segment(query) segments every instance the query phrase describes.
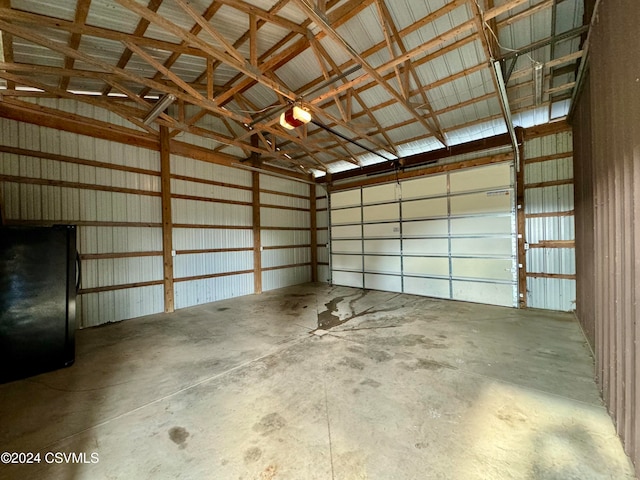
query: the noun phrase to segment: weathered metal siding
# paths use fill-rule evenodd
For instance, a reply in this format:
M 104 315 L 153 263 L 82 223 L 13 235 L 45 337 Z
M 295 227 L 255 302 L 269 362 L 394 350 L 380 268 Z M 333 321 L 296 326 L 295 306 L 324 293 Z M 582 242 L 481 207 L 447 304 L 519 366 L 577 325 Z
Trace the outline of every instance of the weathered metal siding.
M 156 152 L 0 118 L 0 194 L 3 200 L 5 221 L 11 224 L 26 224 L 47 225 L 58 223 L 78 224 L 78 247 L 83 263 L 83 275 L 81 293 L 78 298 L 79 325 L 85 327 L 163 311 L 160 203 L 159 159 Z M 66 161 L 57 155 L 63 155 L 79 161 Z M 124 167 L 126 170 L 114 170 L 110 166 Z
M 577 158 L 581 173 L 577 198 L 578 220 L 585 223 L 579 225 L 577 242 L 581 245 L 580 254 L 586 256 L 593 252 L 593 263 L 587 258 L 580 258 L 578 264 L 584 273 L 592 272 L 593 281 L 581 282 L 578 311 L 583 323 L 595 322 L 586 328 L 595 330 L 596 373 L 604 400 L 614 420 L 627 452 L 640 470 L 640 317 L 637 305 L 640 298 L 640 83 L 639 75 L 640 51 L 637 47 L 637 27 L 640 23 L 640 4 L 635 0 L 609 0 L 600 4 L 590 35 L 590 85 L 583 93 L 574 121 Z M 594 312 L 592 316 L 585 312 L 592 307 Z M 588 229 L 593 218 L 593 231 Z
M 260 175 L 260 204 L 262 255 L 262 287 L 264 291 L 311 281 L 311 245 L 309 184 L 267 175 Z
M 575 247 L 572 136 L 571 131 L 564 131 L 539 137 L 525 139 L 525 210 L 526 224 L 525 237 L 527 249 L 526 259 L 527 273 L 527 306 L 535 308 L 568 311 L 575 310 Z

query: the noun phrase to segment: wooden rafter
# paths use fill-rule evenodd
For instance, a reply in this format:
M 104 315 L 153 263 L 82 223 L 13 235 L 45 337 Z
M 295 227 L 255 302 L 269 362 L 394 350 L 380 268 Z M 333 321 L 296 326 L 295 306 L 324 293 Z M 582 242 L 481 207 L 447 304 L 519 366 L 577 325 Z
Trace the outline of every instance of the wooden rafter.
M 452 89 L 450 84 L 466 76 L 472 87 L 487 78 L 492 59 L 502 59 L 497 39 L 500 29 L 534 22 L 558 0 L 445 0 L 444 6 L 400 28 L 395 22 L 395 4 L 386 0 L 271 0 L 268 9 L 248 0 L 169 0 L 162 9 L 163 0 L 114 0 L 135 16 L 125 29 L 107 17 L 100 25 L 115 25 L 110 28 L 96 26 L 97 2 L 89 0 L 60 0 L 70 15 L 62 19 L 33 12 L 28 1 L 17 10 L 18 0 L 0 0 L 0 29 L 4 46 L 0 75 L 5 81 L 0 94 L 9 101 L 20 96 L 70 98 L 116 113 L 141 128 L 144 135 L 158 136 L 157 129 L 141 123 L 157 95 L 172 94 L 177 97 L 171 116 L 163 112 L 155 124 L 170 128 L 167 135 L 176 142 L 181 131 L 213 140 L 209 150 L 261 158 L 273 164 L 289 163 L 292 169 L 327 168 L 335 161 L 361 162 L 368 148 L 398 156 L 408 142 L 445 141 L 448 132 L 497 119 L 496 91 L 474 91 L 453 103 L 435 103 L 436 88 Z M 571 71 L 583 52 L 574 52 L 545 61 L 545 107 L 569 95 L 575 87 Z M 511 71 L 507 89 L 513 113 L 531 108 L 531 69 L 519 65 L 520 70 Z M 348 44 L 342 28 L 351 20 L 373 22 L 381 40 L 356 51 Z M 424 78 L 436 66 L 435 59 L 452 52 L 478 51 L 478 45 L 485 51 L 474 64 L 467 61 L 446 77 Z M 290 104 L 303 101 L 317 123 L 286 132 L 278 123 L 279 113 Z M 288 62 L 307 60 L 316 58 L 304 75 L 296 78 Z M 461 110 L 471 111 L 478 102 L 490 102 L 490 110 L 471 121 Z M 32 55 L 44 49 L 54 52 L 49 58 L 63 58 L 59 65 L 47 60 L 31 62 Z M 221 24 L 232 9 L 239 21 L 232 36 Z M 382 110 L 401 105 L 408 114 L 394 121 Z M 347 55 L 333 53 L 327 43 L 338 44 Z M 143 74 L 132 62 L 133 57 L 146 63 Z M 292 9 L 304 12 L 304 19 L 293 21 Z M 367 146 L 360 150 L 341 135 Z M 340 133 L 335 136 L 320 128 L 320 124 Z M 90 48 L 104 48 L 108 55 L 101 55 Z M 449 100 L 455 96 L 438 89 L 438 98 L 444 93 Z M 42 48 L 30 53 L 34 43 Z M 509 45 L 509 36 L 504 36 L 505 48 Z M 388 57 L 383 65 L 376 59 Z M 97 88 L 101 96 L 90 95 Z M 277 99 L 265 104 L 268 97 Z
M 144 19 L 140 19 L 133 33 L 134 37 L 143 37 L 151 22 L 143 18 Z M 133 54 L 131 50 L 125 48 L 125 49 L 118 61 L 116 66 L 123 69 L 126 67 Z M 150 0 L 147 8 L 152 11 L 156 12 L 162 3 L 163 0 Z M 102 92 L 103 95 L 107 95 L 111 91 L 112 85 L 108 84 Z
M 77 0 L 74 22 L 79 25 L 84 25 L 90 8 L 91 0 Z M 81 37 L 81 33 L 73 33 L 70 38 L 68 46 L 76 51 L 80 45 Z M 65 69 L 72 69 L 76 58 L 67 56 L 65 57 L 64 66 Z M 70 76 L 66 76 L 61 79 L 59 88 L 66 91 L 68 88 L 70 80 Z
M 405 64 L 405 70 L 407 73 L 407 78 L 405 90 L 407 100 L 411 99 L 408 77 L 409 73 L 417 85 L 422 101 L 421 107 L 425 108 L 434 123 L 433 130 L 437 133 L 436 137 L 446 146 L 446 141 L 439 121 L 437 116 L 433 114 L 433 108 L 425 90 L 422 86 L 420 79 L 415 69 L 408 60 Z M 401 53 L 406 55 L 407 49 L 386 5 L 379 0 L 377 2 L 379 13 L 381 17 L 381 23 L 388 26 L 391 31 L 391 34 Z M 392 57 L 396 56 L 394 51 Z
M 164 29 L 168 32 L 184 41 L 187 41 L 212 57 L 224 63 L 241 72 L 245 75 L 288 98 L 295 100 L 296 95 L 285 86 L 278 84 L 262 74 L 257 73 L 246 60 L 240 61 L 227 53 L 212 46 L 193 34 L 156 13 L 149 10 L 145 7 L 132 0 L 114 0 L 119 4 Z
M 370 65 L 366 60 L 349 45 L 345 41 L 329 23 L 323 18 L 304 0 L 294 0 L 298 7 L 322 29 L 325 34 L 341 46 L 352 59 L 361 65 L 368 75 L 375 80 L 401 105 L 429 131 L 436 136 L 443 145 L 446 145 L 446 140 L 429 124 L 424 119 L 421 115 L 417 113 L 407 100 L 394 89 L 390 85 L 377 70 Z
M 7 63 L 14 63 L 13 46 L 13 36 L 9 33 L 3 30 L 2 30 L 1 34 L 2 46 L 2 52 L 3 56 L 2 60 Z M 0 7 L 9 11 L 11 10 L 11 0 L 0 0 Z M 7 88 L 12 90 L 15 89 L 15 84 L 12 80 L 11 82 L 7 82 Z
M 112 66 L 85 53 L 72 49 L 67 46 L 57 42 L 52 41 L 27 29 L 0 20 L 0 30 L 5 30 L 10 32 L 15 35 L 63 54 L 82 60 L 87 63 L 95 66 L 106 72 L 111 73 L 123 79 L 129 80 L 152 88 L 165 93 L 171 93 L 189 102 L 193 101 L 192 97 L 177 88 L 165 85 L 129 72 L 129 71 Z M 206 108 L 220 115 L 231 117 L 241 122 L 249 121 L 246 117 L 240 116 L 219 107 L 214 103 L 207 100 L 198 103 L 202 108 Z

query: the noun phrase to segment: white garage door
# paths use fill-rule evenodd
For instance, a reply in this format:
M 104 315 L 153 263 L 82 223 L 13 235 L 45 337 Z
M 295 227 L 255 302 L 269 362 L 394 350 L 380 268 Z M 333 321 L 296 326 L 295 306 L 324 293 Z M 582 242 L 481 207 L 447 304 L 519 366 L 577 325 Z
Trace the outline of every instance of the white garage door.
M 334 284 L 517 307 L 517 253 L 513 167 L 509 162 L 461 170 L 388 184 L 331 193 L 331 271 Z

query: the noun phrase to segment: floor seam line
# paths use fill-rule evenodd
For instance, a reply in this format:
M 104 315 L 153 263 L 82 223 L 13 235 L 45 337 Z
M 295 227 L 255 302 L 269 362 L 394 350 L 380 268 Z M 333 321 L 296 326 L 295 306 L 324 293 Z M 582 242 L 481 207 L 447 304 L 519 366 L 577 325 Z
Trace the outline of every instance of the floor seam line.
M 177 395 L 224 376 L 235 371 L 243 368 L 253 363 L 261 360 L 299 343 L 310 337 L 304 336 L 291 341 L 270 352 L 240 364 L 225 371 L 204 379 L 146 403 L 137 407 L 122 413 L 77 432 L 54 441 L 42 447 L 41 451 L 90 431 L 108 424 L 114 421 L 139 411 Z
M 325 398 L 325 411 L 327 422 L 327 426 L 329 442 L 329 449 L 331 469 L 331 476 L 332 480 L 335 480 L 334 465 L 333 461 L 332 442 L 330 422 L 329 412 L 328 405 L 328 398 L 326 384 L 326 378 L 323 378 L 323 382 Z

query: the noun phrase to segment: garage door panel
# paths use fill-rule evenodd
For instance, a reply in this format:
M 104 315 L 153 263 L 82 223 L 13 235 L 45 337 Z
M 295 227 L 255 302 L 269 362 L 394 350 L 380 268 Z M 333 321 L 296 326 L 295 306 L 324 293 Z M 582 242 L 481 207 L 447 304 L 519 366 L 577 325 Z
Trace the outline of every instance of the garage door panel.
M 434 199 L 416 200 L 403 202 L 402 207 L 403 219 L 424 218 L 446 216 L 448 212 L 447 209 L 447 198 L 436 198 Z
M 399 204 L 395 203 L 390 204 L 385 204 L 381 205 L 367 206 L 363 207 L 363 221 L 367 222 L 376 221 L 382 221 L 397 220 L 399 217 Z
M 397 199 L 397 183 L 389 184 L 368 187 L 363 187 L 362 192 L 363 204 L 394 201 Z
M 360 238 L 362 234 L 362 230 L 361 225 L 345 225 L 343 226 L 335 226 L 331 227 L 331 234 L 332 238 L 336 239 L 343 238 Z
M 453 238 L 451 241 L 451 247 L 452 255 L 475 255 L 479 256 L 486 255 L 504 255 L 511 250 L 513 241 L 511 237 L 503 238 L 488 237 L 490 238 Z
M 446 175 L 436 175 L 438 176 L 426 177 L 401 182 L 402 188 L 402 198 L 405 199 L 425 197 L 429 196 L 446 195 L 447 191 L 447 179 Z
M 512 208 L 511 194 L 508 190 L 498 194 L 490 192 L 486 192 L 460 195 L 451 197 L 451 215 L 465 215 L 491 213 L 509 213 Z
M 451 235 L 510 235 L 513 227 L 511 216 L 487 216 L 484 217 L 455 218 L 451 219 Z
M 332 276 L 332 283 L 336 285 L 346 286 L 358 288 L 363 288 L 363 275 L 360 273 L 351 272 L 333 271 Z
M 517 306 L 517 265 L 515 260 L 516 234 L 512 163 L 467 169 L 402 181 L 399 189 L 397 183 L 369 186 L 350 191 L 331 194 L 331 252 L 333 282 L 337 284 L 444 298 L 451 298 L 482 303 Z
M 400 276 L 396 276 L 375 274 L 365 274 L 365 288 L 395 292 L 402 292 L 402 281 Z
M 400 222 L 391 222 L 393 223 L 369 224 L 365 224 L 363 227 L 364 238 L 381 237 L 400 237 Z
M 361 208 L 359 207 L 357 208 L 350 208 L 344 209 L 332 210 L 331 219 L 332 224 L 359 223 L 361 222 Z
M 403 253 L 406 254 L 416 255 L 420 254 L 425 255 L 448 255 L 449 249 L 448 238 L 441 238 L 437 239 L 429 238 L 427 239 L 405 239 L 403 242 Z
M 400 254 L 401 249 L 400 240 L 364 240 L 364 253 L 389 254 Z
M 362 271 L 362 255 L 332 255 L 332 267 L 337 270 L 349 270 Z
M 462 281 L 453 281 L 452 290 L 453 288 L 453 299 L 479 303 L 506 306 L 513 306 L 513 286 L 509 284 L 500 284 Z
M 452 277 L 462 277 L 482 279 L 499 280 L 509 281 L 513 280 L 512 259 L 497 259 L 475 258 L 452 258 Z
M 449 280 L 414 277 L 409 277 L 405 276 L 404 281 L 404 293 L 441 298 L 450 298 L 449 284 Z
M 422 236 L 420 237 L 433 236 L 448 236 L 448 219 L 438 219 L 436 220 L 417 221 L 405 222 L 403 224 L 403 237 Z
M 332 253 L 362 253 L 362 240 L 332 240 Z
M 450 174 L 450 190 L 452 193 L 485 189 L 493 189 L 508 186 L 512 184 L 511 164 L 505 163 L 457 171 Z
M 431 276 L 438 276 L 449 277 L 449 258 L 414 257 L 404 257 L 404 273 L 407 274 Z
M 401 257 L 383 256 L 370 256 L 364 255 L 364 270 L 367 272 L 379 272 L 401 274 Z
M 331 207 L 333 208 L 360 205 L 361 199 L 360 189 L 353 190 L 343 191 L 331 193 Z

